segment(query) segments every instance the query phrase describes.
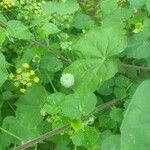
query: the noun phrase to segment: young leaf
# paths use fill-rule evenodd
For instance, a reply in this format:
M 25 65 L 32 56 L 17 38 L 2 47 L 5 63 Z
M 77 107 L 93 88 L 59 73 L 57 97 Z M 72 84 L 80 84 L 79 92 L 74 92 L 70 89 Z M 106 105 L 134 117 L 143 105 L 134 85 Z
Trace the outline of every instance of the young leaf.
M 16 20 L 10 20 L 12 21 L 8 21 L 7 26 L 7 31 L 9 35 L 15 38 L 22 39 L 31 39 L 32 34 L 30 32 L 26 26 L 21 23 L 23 22 Z

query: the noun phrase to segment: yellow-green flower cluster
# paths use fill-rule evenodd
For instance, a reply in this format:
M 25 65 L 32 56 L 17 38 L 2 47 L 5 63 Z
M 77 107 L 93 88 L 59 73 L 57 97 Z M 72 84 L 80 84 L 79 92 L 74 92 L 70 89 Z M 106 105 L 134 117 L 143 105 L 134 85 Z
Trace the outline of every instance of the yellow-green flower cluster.
M 9 75 L 9 79 L 13 81 L 14 82 L 14 86 L 18 88 L 19 88 L 21 93 L 25 93 L 27 88 L 31 87 L 34 84 L 36 84 L 40 82 L 40 80 L 38 76 L 37 76 L 35 72 L 30 66 L 28 63 L 23 63 L 21 68 L 16 69 L 15 73 L 10 73 Z
M 8 9 L 14 6 L 15 4 L 13 0 L 2 0 L 2 2 L 0 2 L 0 6 L 1 6 L 6 9 Z
M 44 14 L 43 10 L 42 9 L 42 4 L 46 3 L 44 2 L 46 1 L 36 2 L 36 0 L 20 0 L 21 8 L 21 12 L 25 19 L 31 18 L 31 17 L 35 16 L 40 17 L 38 16 L 43 16 Z
M 144 25 L 140 22 L 135 24 L 135 29 L 133 31 L 134 33 L 138 33 L 142 31 L 144 27 Z

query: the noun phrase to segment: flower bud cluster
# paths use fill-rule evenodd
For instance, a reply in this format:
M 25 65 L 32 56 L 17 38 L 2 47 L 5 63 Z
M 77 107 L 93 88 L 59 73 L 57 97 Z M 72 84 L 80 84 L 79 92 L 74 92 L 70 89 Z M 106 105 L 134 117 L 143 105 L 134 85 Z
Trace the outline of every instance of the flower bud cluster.
M 40 82 L 40 80 L 38 76 L 37 76 L 35 72 L 30 66 L 28 63 L 23 63 L 21 68 L 16 69 L 15 73 L 10 73 L 9 75 L 9 79 L 13 81 L 14 82 L 14 86 L 18 88 L 19 88 L 21 93 L 25 93 L 27 89 L 28 88 L 32 86 L 34 84 L 36 84 Z

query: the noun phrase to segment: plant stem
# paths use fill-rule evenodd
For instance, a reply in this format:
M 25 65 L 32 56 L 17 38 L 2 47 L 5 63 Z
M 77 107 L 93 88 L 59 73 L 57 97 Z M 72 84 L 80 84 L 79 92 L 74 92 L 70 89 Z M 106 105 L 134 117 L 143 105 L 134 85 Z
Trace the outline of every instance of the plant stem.
M 17 148 L 14 149 L 16 150 L 23 150 L 32 146 L 48 138 L 58 134 L 65 130 L 66 129 L 70 127 L 70 125 L 68 124 L 66 125 L 65 125 L 59 128 L 55 129 L 40 136 L 30 141 L 29 141 L 22 145 L 17 147 Z
M 8 131 L 1 127 L 0 126 L 0 130 L 4 132 L 17 139 L 22 142 L 22 138 L 19 137 Z
M 62 55 L 61 54 L 57 54 L 53 51 L 55 50 L 50 49 L 50 47 L 44 45 L 35 40 L 30 40 L 30 42 L 42 48 L 47 50 L 58 58 L 59 58 L 67 63 L 71 63 L 71 60 L 70 60 L 66 58 Z
M 70 126 L 71 128 L 70 124 L 67 124 L 63 126 L 62 127 L 55 129 L 40 136 L 30 141 L 25 143 L 25 144 L 22 145 L 17 147 L 17 148 L 14 149 L 16 150 L 23 150 L 32 146 L 48 138 L 58 134 L 64 131 L 64 130 L 69 128 Z M 82 118 L 83 121 L 87 119 L 87 118 L 93 114 L 97 113 L 97 112 L 105 110 L 111 107 L 112 106 L 116 105 L 120 103 L 120 100 L 112 100 L 95 108 L 94 111 L 93 111 L 86 116 Z
M 150 67 L 146 67 L 133 65 L 121 63 L 121 66 L 127 68 L 133 68 L 139 70 L 143 70 L 150 71 Z

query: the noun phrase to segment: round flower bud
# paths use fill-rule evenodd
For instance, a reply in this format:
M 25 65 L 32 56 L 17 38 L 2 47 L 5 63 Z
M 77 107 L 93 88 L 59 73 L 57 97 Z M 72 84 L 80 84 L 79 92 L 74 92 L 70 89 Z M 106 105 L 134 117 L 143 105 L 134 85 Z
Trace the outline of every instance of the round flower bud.
M 74 76 L 72 74 L 68 73 L 64 74 L 63 73 L 60 79 L 60 82 L 64 87 L 69 88 L 74 85 Z

